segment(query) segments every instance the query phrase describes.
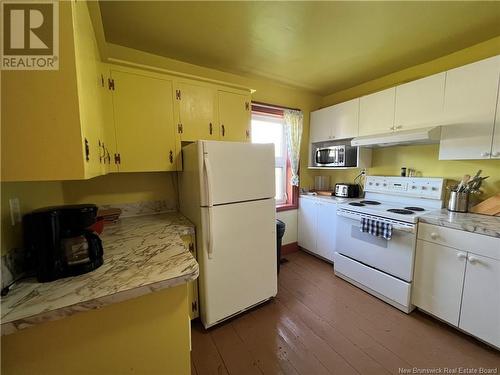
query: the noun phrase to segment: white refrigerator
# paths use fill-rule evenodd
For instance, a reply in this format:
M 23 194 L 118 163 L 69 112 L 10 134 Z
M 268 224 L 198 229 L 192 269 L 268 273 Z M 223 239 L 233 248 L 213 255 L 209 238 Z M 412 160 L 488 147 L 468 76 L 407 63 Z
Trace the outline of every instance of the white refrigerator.
M 179 196 L 181 212 L 196 225 L 197 251 L 197 259 L 200 266 L 199 288 L 200 306 L 200 315 L 203 325 L 207 328 L 248 309 L 277 295 L 277 265 L 276 246 L 274 145 L 211 141 L 198 141 L 182 148 L 183 171 L 179 173 Z

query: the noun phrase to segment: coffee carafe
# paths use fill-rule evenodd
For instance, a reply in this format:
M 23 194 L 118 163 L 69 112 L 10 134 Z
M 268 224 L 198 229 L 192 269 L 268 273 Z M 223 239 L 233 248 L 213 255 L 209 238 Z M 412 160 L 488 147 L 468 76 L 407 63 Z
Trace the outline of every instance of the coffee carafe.
M 43 282 L 52 281 L 60 278 L 82 274 L 98 268 L 103 262 L 103 249 L 100 237 L 94 232 L 88 228 L 95 223 L 97 214 L 97 206 L 92 204 L 82 204 L 80 205 L 72 205 L 42 208 L 34 211 L 23 218 L 24 240 L 29 262 L 36 271 L 38 281 Z

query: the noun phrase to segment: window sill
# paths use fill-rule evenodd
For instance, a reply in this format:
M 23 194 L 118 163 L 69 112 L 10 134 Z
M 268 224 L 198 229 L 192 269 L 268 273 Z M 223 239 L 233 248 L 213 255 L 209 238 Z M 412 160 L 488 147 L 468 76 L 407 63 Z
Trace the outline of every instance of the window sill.
M 279 212 L 293 210 L 298 209 L 298 204 L 289 203 L 285 203 L 285 204 L 276 205 L 276 212 Z

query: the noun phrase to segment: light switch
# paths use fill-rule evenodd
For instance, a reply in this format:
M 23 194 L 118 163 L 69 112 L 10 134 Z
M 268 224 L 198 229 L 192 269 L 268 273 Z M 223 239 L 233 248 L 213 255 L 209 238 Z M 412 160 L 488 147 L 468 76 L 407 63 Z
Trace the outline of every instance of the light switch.
M 20 203 L 18 198 L 10 198 L 9 201 L 10 210 L 11 222 L 12 226 L 15 226 L 16 224 L 21 222 L 21 218 Z

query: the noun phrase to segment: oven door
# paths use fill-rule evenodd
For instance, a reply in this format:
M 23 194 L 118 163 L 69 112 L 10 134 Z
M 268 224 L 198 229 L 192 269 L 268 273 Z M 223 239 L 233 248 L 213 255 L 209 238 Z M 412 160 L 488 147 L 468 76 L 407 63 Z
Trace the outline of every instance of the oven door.
M 408 282 L 412 282 L 413 272 L 414 253 L 416 238 L 416 226 L 411 224 L 399 225 L 394 224 L 391 241 L 361 231 L 361 214 L 350 214 L 340 209 L 338 211 L 338 218 L 336 244 L 337 252 L 354 260 Z

